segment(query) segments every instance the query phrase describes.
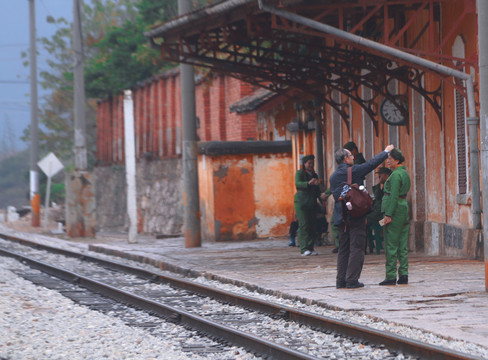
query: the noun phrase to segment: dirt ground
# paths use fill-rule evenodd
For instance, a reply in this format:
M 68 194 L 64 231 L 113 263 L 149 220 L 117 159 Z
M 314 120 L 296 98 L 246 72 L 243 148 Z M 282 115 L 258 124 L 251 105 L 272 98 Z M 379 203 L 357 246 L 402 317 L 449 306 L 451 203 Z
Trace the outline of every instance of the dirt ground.
M 14 230 L 22 232 L 43 234 L 58 235 L 60 234 L 64 227 L 55 220 L 64 220 L 64 207 L 57 207 L 49 209 L 47 219 L 45 217 L 44 209 L 41 209 L 41 225 L 37 227 L 32 226 L 32 217 L 31 212 L 15 221 L 8 221 L 7 214 L 5 210 L 0 210 L 0 215 L 3 214 L 3 220 L 2 224 Z

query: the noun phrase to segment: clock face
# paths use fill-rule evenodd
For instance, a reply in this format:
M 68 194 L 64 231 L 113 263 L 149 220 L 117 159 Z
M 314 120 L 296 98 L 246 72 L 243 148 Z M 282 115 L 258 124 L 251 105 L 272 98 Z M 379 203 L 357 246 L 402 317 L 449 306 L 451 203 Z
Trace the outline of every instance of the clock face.
M 400 109 L 389 99 L 384 99 L 382 103 L 380 108 L 380 112 L 382 117 L 385 122 L 391 125 L 406 125 L 406 120 Z M 403 102 L 405 109 L 408 107 Z

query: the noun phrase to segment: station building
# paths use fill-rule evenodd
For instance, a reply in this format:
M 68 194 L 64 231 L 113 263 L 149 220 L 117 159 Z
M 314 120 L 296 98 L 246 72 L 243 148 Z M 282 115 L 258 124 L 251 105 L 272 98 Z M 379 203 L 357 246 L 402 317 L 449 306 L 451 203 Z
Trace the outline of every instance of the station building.
M 223 241 L 285 235 L 293 216 L 294 174 L 304 154 L 315 153 L 318 175 L 327 180 L 335 168 L 333 152 L 349 141 L 354 141 L 367 160 L 392 143 L 404 152 L 412 186 L 407 198 L 411 211 L 410 250 L 435 255 L 482 258 L 480 174 L 479 155 L 478 42 L 476 0 L 352 0 L 348 1 L 264 0 L 226 0 L 174 19 L 146 33 L 151 44 L 160 48 L 163 59 L 195 65 L 197 71 L 196 88 L 199 146 L 199 178 L 202 236 L 204 241 Z M 138 175 L 139 231 L 155 233 L 180 233 L 182 224 L 181 171 L 181 128 L 179 71 L 173 70 L 136 85 L 133 90 Z M 97 190 L 100 213 L 107 208 L 108 185 L 115 186 L 123 194 L 123 99 L 123 95 L 98 102 L 98 147 Z M 122 194 L 119 206 L 98 217 L 100 226 L 124 225 Z M 376 181 L 372 172 L 366 179 L 369 189 Z

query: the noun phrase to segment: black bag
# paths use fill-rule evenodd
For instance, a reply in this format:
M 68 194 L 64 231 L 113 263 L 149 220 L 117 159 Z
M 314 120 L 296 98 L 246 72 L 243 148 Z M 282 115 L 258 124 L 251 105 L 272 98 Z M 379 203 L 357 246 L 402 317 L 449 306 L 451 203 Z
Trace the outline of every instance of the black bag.
M 358 184 L 352 184 L 352 167 L 349 167 L 347 171 L 347 184 L 350 188 L 348 192 L 344 195 L 343 200 L 343 207 L 351 217 L 361 217 L 370 212 L 373 205 L 373 200 L 366 190 L 360 190 Z M 350 208 L 351 209 L 345 204 L 350 203 Z

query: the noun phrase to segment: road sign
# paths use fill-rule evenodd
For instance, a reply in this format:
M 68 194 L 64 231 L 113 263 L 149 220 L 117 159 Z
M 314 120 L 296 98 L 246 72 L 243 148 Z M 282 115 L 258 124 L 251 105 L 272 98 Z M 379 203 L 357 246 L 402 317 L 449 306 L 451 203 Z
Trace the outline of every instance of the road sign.
M 63 165 L 60 161 L 52 152 L 45 157 L 41 160 L 38 163 L 39 168 L 43 171 L 48 178 L 49 178 L 55 175 L 61 170 L 65 167 Z
M 46 215 L 48 214 L 47 210 L 49 206 L 49 202 L 51 187 L 51 178 L 59 172 L 64 167 L 57 157 L 51 152 L 45 157 L 37 163 L 39 167 L 46 175 L 48 179 L 47 185 L 45 205 L 44 225 L 47 229 L 48 216 Z

